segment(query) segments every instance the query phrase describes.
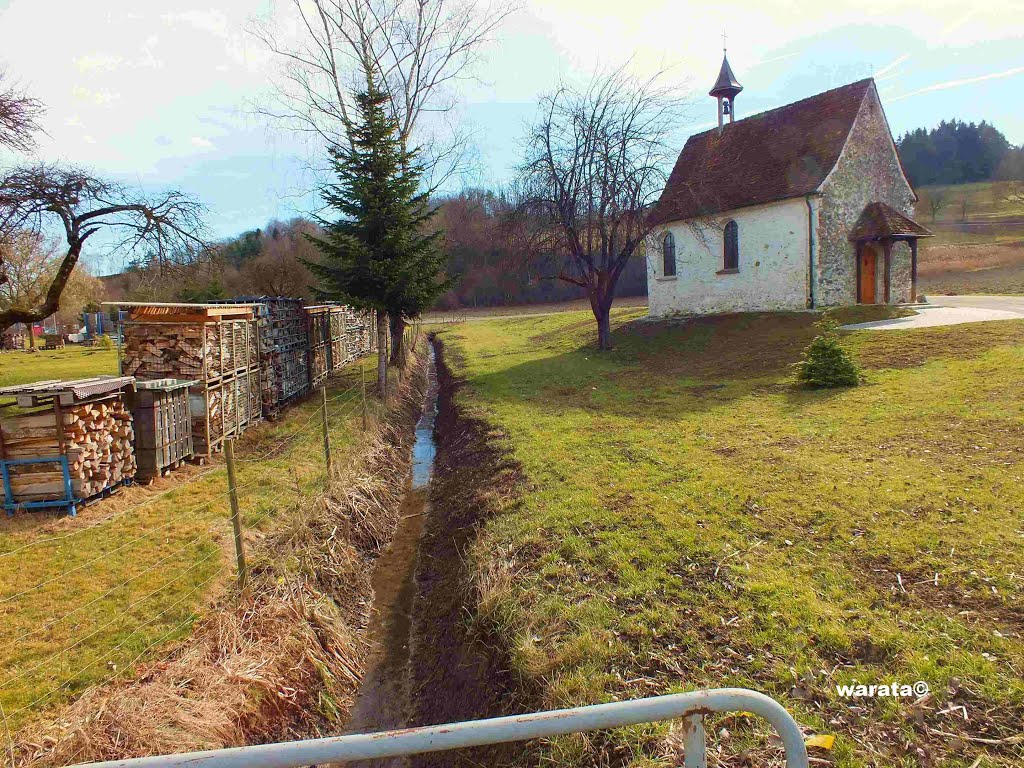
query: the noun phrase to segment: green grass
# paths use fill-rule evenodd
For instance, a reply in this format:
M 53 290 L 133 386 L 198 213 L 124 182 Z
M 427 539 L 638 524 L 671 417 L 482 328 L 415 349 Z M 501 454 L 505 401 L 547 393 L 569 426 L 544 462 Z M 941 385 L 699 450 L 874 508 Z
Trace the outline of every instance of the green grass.
M 449 362 L 466 381 L 459 402 L 491 423 L 526 475 L 521 494 L 487 524 L 475 554 L 489 629 L 506 640 L 515 671 L 542 691 L 541 707 L 557 707 L 707 687 L 748 686 L 775 696 L 813 730 L 839 737 L 828 758 L 840 766 L 919 765 L 918 747 L 936 764 L 970 767 L 983 746 L 966 738 L 999 739 L 1019 734 L 1024 713 L 1021 492 L 1024 454 L 1024 321 L 843 336 L 868 372 L 866 385 L 846 390 L 810 391 L 793 387 L 789 367 L 815 332 L 809 314 L 743 315 L 666 324 L 642 322 L 643 310 L 625 309 L 614 313 L 616 351 L 602 354 L 593 349 L 593 319 L 586 313 L 471 323 L 442 330 Z M 605 764 L 668 765 L 659 756 L 666 726 L 620 729 L 604 737 L 557 739 L 540 747 L 555 765 Z M 765 731 L 743 716 L 722 719 L 709 733 L 727 728 L 722 766 L 765 762 Z M 934 695 L 918 705 L 908 699 L 844 700 L 836 694 L 837 683 L 889 683 L 894 677 L 903 682 L 927 681 Z M 990 745 L 978 766 L 1020 765 L 1021 746 Z
M 105 375 L 117 375 L 117 349 L 109 350 L 69 345 L 62 350 L 40 351 L 36 353 L 20 352 L 0 352 L 0 386 L 23 384 L 45 379 L 74 379 Z
M 0 643 L 0 700 L 11 731 L 95 684 L 120 674 L 130 674 L 136 663 L 147 661 L 172 642 L 185 636 L 206 605 L 233 575 L 233 554 L 225 471 L 221 457 L 208 467 L 187 466 L 147 488 L 129 487 L 116 497 L 82 508 L 76 520 L 43 513 L 26 513 L 0 520 L 0 613 L 4 630 Z M 276 513 L 321 489 L 326 479 L 318 397 L 292 407 L 279 422 L 260 424 L 241 437 L 237 451 L 239 496 L 244 530 L 250 538 L 273 526 Z M 357 444 L 361 428 L 358 365 L 329 380 L 332 446 L 336 466 L 343 463 Z M 75 374 L 39 373 L 44 376 L 101 373 L 102 366 L 77 350 L 61 353 L 62 371 L 75 370 Z M 8 379 L 28 372 L 4 370 Z

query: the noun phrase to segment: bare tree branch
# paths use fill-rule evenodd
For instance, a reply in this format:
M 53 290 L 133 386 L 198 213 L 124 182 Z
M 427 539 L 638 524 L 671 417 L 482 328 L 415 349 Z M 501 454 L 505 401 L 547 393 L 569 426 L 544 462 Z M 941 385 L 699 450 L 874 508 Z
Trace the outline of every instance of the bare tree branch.
M 44 233 L 53 230 L 58 223 L 67 248 L 42 297 L 30 307 L 5 307 L 0 310 L 0 331 L 17 322 L 30 323 L 42 320 L 57 311 L 62 293 L 77 264 L 86 241 L 102 229 L 114 234 L 112 250 L 130 253 L 144 248 L 162 262 L 169 262 L 185 253 L 204 249 L 201 217 L 203 209 L 196 201 L 175 190 L 150 198 L 117 184 L 100 179 L 76 168 L 43 165 L 15 168 L 0 179 L 0 243 L 11 243 L 18 232 Z
M 4 87 L 5 73 L 0 70 L 0 146 L 19 152 L 29 152 L 35 147 L 34 134 L 42 130 L 38 122 L 44 111 L 44 107 L 40 101 L 30 97 L 14 85 Z
M 470 69 L 499 25 L 516 9 L 518 0 L 496 0 L 484 7 L 469 0 L 291 0 L 303 36 L 297 41 L 287 41 L 267 22 L 257 23 L 250 32 L 280 59 L 281 69 L 273 99 L 256 107 L 260 113 L 282 123 L 285 127 L 317 136 L 326 145 L 344 143 L 350 126 L 354 94 L 364 90 L 371 78 L 390 95 L 392 115 L 396 121 L 404 148 L 421 147 L 419 158 L 425 169 L 424 177 L 433 190 L 463 168 L 467 156 L 468 136 L 452 125 L 425 120 L 427 115 L 450 115 L 456 104 L 452 83 L 469 77 Z

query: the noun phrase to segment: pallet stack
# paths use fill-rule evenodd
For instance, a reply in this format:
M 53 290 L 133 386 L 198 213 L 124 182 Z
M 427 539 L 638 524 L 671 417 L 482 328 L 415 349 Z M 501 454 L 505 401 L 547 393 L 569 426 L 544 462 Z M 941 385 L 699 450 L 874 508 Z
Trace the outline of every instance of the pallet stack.
M 25 343 L 25 335 L 21 333 L 12 332 L 4 334 L 0 338 L 0 350 L 9 351 L 20 351 L 24 349 Z
M 136 437 L 137 479 L 144 482 L 165 474 L 194 456 L 189 389 L 195 382 L 178 379 L 162 379 L 136 382 L 136 392 L 131 408 Z
M 133 446 L 134 433 L 132 417 L 125 403 L 125 392 L 132 387 L 132 377 L 101 377 L 71 381 L 46 381 L 0 389 L 0 396 L 14 396 L 18 406 L 30 411 L 0 420 L 0 467 L 4 488 L 4 505 L 9 514 L 20 508 L 64 506 L 73 515 L 78 504 L 103 494 L 136 476 L 136 461 Z
M 309 391 L 307 316 L 301 299 L 265 296 L 239 299 L 253 304 L 260 308 L 259 327 L 261 358 L 262 404 L 263 415 L 268 418 L 275 418 L 285 405 Z
M 195 456 L 206 457 L 221 449 L 225 438 L 241 434 L 247 427 L 261 420 L 260 352 L 258 323 L 252 304 L 190 304 L 120 303 L 130 310 L 129 319 L 122 323 L 124 341 L 121 350 L 121 373 L 143 380 L 173 378 L 194 380 L 189 392 Z
M 371 311 L 357 310 L 347 305 L 330 304 L 330 372 L 337 371 L 347 363 L 375 350 L 375 328 L 374 315 Z
M 329 360 L 330 338 L 330 306 L 326 305 L 305 306 L 308 326 L 308 356 L 309 384 L 311 389 L 316 389 L 322 386 L 330 370 Z

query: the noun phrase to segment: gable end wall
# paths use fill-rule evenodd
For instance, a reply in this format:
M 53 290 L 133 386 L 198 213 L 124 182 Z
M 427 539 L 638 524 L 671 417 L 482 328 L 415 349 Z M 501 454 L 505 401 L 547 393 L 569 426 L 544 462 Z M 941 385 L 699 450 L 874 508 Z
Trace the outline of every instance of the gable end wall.
M 846 237 L 867 204 L 874 201 L 884 202 L 911 218 L 914 213 L 914 193 L 902 174 L 895 147 L 876 90 L 873 86 L 866 94 L 844 149 L 833 171 L 823 184 L 818 226 L 818 258 L 817 267 L 818 287 L 815 303 L 819 306 L 848 305 L 856 302 L 856 279 L 855 246 Z M 899 243 L 892 250 L 891 301 L 896 302 L 909 301 L 910 288 L 910 253 L 907 244 Z M 883 267 L 880 258 L 877 269 L 878 281 L 876 295 L 882 300 L 882 281 Z

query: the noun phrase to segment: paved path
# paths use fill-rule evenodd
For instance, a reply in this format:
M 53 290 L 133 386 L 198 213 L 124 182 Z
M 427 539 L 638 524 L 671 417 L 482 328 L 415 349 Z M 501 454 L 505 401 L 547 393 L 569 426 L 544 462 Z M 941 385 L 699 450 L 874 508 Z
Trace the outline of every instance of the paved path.
M 999 310 L 1014 312 L 1024 315 L 1024 296 L 974 295 L 958 295 L 954 296 L 934 295 L 927 295 L 929 304 L 942 307 L 960 307 Z
M 846 325 L 843 329 L 897 330 L 999 320 L 1024 319 L 1024 296 L 979 296 L 928 296 L 928 303 L 914 308 L 918 313 L 908 317 Z

